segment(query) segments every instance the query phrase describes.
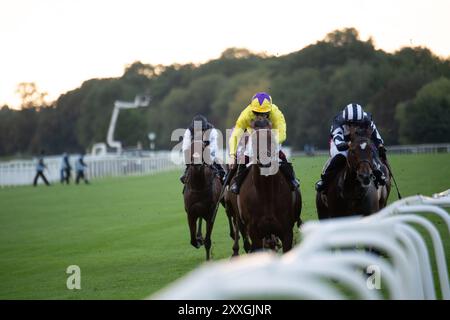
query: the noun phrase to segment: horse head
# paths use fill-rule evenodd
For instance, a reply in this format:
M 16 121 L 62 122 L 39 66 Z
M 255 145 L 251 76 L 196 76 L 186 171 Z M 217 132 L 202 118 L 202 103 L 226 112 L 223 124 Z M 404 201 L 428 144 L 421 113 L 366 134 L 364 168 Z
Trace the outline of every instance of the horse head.
M 186 164 L 188 168 L 187 180 L 192 182 L 197 180 L 202 182 L 205 171 L 204 168 L 208 167 L 208 163 L 210 163 L 210 156 L 209 152 L 205 152 L 206 147 L 208 146 L 208 142 L 201 137 L 200 139 L 194 138 L 191 143 L 190 147 L 185 154 Z
M 262 114 L 257 114 L 255 119 L 252 121 L 251 126 L 253 130 L 252 136 L 252 140 L 251 140 L 253 151 L 256 151 L 256 161 L 259 166 L 264 167 L 270 167 L 272 162 L 274 158 L 278 159 L 278 155 L 276 153 L 277 147 L 276 149 L 275 141 L 272 130 L 272 124 L 266 115 Z
M 262 113 L 255 113 L 256 115 L 255 119 L 252 121 L 251 126 L 254 130 L 269 129 L 273 128 L 272 127 L 272 124 L 267 115 L 268 114 Z
M 194 131 L 191 137 L 191 141 L 190 148 L 186 151 L 185 156 L 186 164 L 197 165 L 211 164 L 210 153 L 205 151 L 209 145 L 209 140 L 210 130 L 194 130 Z
M 347 159 L 348 166 L 352 172 L 356 173 L 357 179 L 362 187 L 367 188 L 371 182 L 374 178 L 373 169 L 372 148 L 373 148 L 371 140 L 366 136 L 362 136 L 355 134 L 351 139 L 350 146 Z
M 350 122 L 348 125 L 351 139 L 353 139 L 357 137 L 364 137 L 369 138 L 372 134 L 373 130 L 370 124 L 371 124 L 370 121 L 361 121 L 359 122 Z

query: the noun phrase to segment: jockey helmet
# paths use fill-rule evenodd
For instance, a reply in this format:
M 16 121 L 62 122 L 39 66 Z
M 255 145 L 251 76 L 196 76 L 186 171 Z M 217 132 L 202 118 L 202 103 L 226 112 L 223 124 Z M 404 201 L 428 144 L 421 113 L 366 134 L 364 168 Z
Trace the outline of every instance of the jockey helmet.
M 271 111 L 272 103 L 272 99 L 270 95 L 264 92 L 259 92 L 254 95 L 251 100 L 251 107 L 252 111 L 260 113 L 266 113 Z
M 191 127 L 193 131 L 195 122 L 201 122 L 201 127 L 203 131 L 207 130 L 209 128 L 208 123 L 208 122 L 205 116 L 199 114 L 195 116 L 194 117 L 192 121 L 191 126 Z
M 357 123 L 362 122 L 364 119 L 365 114 L 363 109 L 360 104 L 352 103 L 346 106 L 343 111 L 343 117 L 346 122 L 353 123 L 351 122 Z

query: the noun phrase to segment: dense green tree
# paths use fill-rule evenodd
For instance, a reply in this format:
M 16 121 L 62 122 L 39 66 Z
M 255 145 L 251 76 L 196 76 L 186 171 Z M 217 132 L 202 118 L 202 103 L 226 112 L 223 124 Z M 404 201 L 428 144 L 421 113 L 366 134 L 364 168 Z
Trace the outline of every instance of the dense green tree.
M 115 100 L 132 101 L 137 94 L 150 94 L 152 99 L 149 107 L 120 112 L 115 135 L 126 147 L 133 147 L 139 143 L 148 148 L 147 133 L 157 133 L 156 148 L 167 149 L 175 144 L 169 140 L 172 131 L 177 128 L 185 128 L 195 114 L 202 113 L 219 129 L 224 130 L 233 126 L 240 112 L 247 106 L 252 95 L 258 91 L 268 91 L 285 115 L 287 123 L 287 144 L 299 150 L 307 144 L 322 148 L 328 147 L 329 129 L 333 116 L 349 102 L 358 102 L 371 112 L 387 144 L 448 141 L 448 109 L 447 82 L 450 77 L 450 59 L 439 58 L 426 48 L 406 47 L 392 54 L 374 48 L 372 39 L 362 41 L 356 29 L 348 28 L 329 33 L 324 39 L 301 50 L 282 56 L 269 56 L 252 52 L 242 48 L 228 48 L 218 58 L 199 65 L 190 64 L 154 65 L 136 61 L 126 66 L 121 78 L 91 79 L 82 83 L 80 87 L 63 94 L 53 103 L 47 104 L 44 100 L 45 95 L 38 90 L 35 84 L 20 83 L 18 91 L 22 98 L 22 110 L 0 109 L 0 156 L 19 154 L 34 154 L 45 148 L 46 153 L 79 152 L 88 149 L 95 143 L 105 141 Z
M 212 112 L 212 106 L 218 91 L 224 84 L 225 80 L 223 76 L 216 74 L 212 74 L 204 77 L 199 78 L 194 81 L 186 88 L 173 89 L 161 104 L 161 113 L 158 120 L 163 124 L 160 128 L 158 143 L 169 148 L 170 144 L 170 139 L 172 131 L 178 128 L 186 128 L 195 114 L 202 114 L 208 117 Z M 214 123 L 214 119 L 208 119 Z
M 397 106 L 397 118 L 400 124 L 400 141 L 404 143 L 448 142 L 450 135 L 450 79 L 446 78 L 441 78 L 426 85 L 419 90 L 415 98 L 411 101 L 402 103 Z

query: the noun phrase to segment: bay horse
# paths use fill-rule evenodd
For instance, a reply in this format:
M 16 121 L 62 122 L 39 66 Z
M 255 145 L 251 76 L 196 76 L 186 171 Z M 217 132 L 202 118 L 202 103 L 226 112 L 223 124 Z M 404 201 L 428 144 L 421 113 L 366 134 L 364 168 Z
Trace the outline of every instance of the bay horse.
M 252 148 L 255 153 L 247 169 L 249 171 L 241 186 L 239 195 L 230 198 L 232 208 L 235 213 L 233 255 L 238 255 L 239 246 L 238 242 L 239 236 L 238 231 L 241 231 L 244 238 L 244 250 L 246 245 L 245 240 L 246 235 L 251 239 L 251 252 L 267 247 L 275 249 L 277 238 L 281 240 L 283 253 L 289 251 L 293 244 L 293 228 L 296 222 L 300 225 L 301 201 L 301 195 L 299 190 L 291 191 L 290 184 L 278 168 L 279 158 L 274 138 L 272 134 L 270 121 L 266 117 L 258 116 L 252 123 L 253 133 Z M 268 171 L 275 164 L 277 172 L 269 175 Z M 267 150 L 261 148 L 266 146 Z
M 200 248 L 201 244 L 205 246 L 206 254 L 206 260 L 210 260 L 211 237 L 213 226 L 213 213 L 221 192 L 221 181 L 212 168 L 204 160 L 200 152 L 194 150 L 201 150 L 202 154 L 205 154 L 205 143 L 201 140 L 196 141 L 194 140 L 189 151 L 191 160 L 187 170 L 185 188 L 183 192 L 185 210 L 187 215 L 190 232 L 190 244 L 196 248 Z M 206 231 L 205 238 L 202 237 L 202 219 L 206 221 Z M 196 144 L 198 148 L 195 148 Z
M 316 192 L 316 204 L 319 220 L 323 219 L 355 215 L 360 215 L 367 216 L 378 211 L 386 206 L 390 191 L 391 184 L 389 172 L 386 163 L 382 163 L 381 169 L 386 177 L 386 185 L 382 186 L 377 186 L 375 182 L 373 156 L 377 152 L 375 147 L 370 138 L 372 131 L 367 128 L 357 128 L 353 127 L 350 131 L 350 145 L 347 158 L 346 166 L 339 171 L 333 181 L 331 181 L 326 193 L 320 192 Z

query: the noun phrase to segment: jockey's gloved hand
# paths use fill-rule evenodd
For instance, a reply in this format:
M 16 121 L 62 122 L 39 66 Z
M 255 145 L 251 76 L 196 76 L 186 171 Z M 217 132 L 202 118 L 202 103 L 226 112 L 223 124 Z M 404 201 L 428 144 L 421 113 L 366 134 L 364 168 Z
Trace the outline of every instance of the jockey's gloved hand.
M 336 144 L 336 148 L 340 151 L 344 151 L 350 148 L 349 147 L 350 141 L 349 143 L 345 142 L 343 142 L 341 143 L 337 145 Z
M 386 160 L 386 147 L 385 149 L 384 145 L 380 144 L 378 147 L 378 152 L 381 159 Z
M 205 147 L 209 146 L 210 142 L 210 141 L 207 140 L 203 142 L 203 143 Z

